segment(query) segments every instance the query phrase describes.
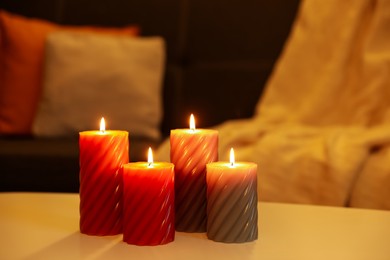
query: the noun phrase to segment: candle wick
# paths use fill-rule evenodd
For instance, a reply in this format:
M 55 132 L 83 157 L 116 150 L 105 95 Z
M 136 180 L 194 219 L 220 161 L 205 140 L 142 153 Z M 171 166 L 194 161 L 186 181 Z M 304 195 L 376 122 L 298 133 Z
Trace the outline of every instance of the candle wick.
M 149 168 L 152 164 L 152 162 L 148 162 L 148 166 Z
M 232 168 L 234 166 L 234 162 L 232 162 L 230 164 Z

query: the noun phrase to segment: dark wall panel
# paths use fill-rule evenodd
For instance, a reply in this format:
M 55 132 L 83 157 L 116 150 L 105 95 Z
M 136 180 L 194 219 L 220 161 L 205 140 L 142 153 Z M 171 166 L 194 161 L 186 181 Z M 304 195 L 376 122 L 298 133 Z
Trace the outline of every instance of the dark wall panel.
M 35 1 L 29 0 L 0 0 L 0 8 L 23 15 L 29 17 L 37 17 L 55 22 L 60 22 L 60 14 L 62 10 L 62 0 L 33 0 Z
M 288 34 L 298 6 L 299 0 L 286 1 L 282 0 L 265 1 L 253 0 L 214 0 L 212 1 L 191 1 L 189 17 L 188 40 L 188 59 L 193 62 L 204 61 L 228 61 L 257 60 L 262 59 L 273 60 L 277 58 Z
M 197 114 L 198 127 L 209 127 L 230 119 L 245 118 L 250 117 L 262 91 L 263 86 L 270 72 L 268 68 L 231 68 L 227 67 L 209 68 L 191 68 L 186 71 L 184 84 L 186 87 L 183 91 L 181 103 L 182 109 L 179 109 L 183 115 L 182 127 L 188 127 L 188 118 L 191 113 Z

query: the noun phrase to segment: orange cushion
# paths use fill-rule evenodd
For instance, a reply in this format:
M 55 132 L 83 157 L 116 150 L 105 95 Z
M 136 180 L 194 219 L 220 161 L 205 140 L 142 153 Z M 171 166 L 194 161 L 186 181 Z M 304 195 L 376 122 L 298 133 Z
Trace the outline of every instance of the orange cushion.
M 0 135 L 31 134 L 31 130 L 41 92 L 41 88 L 43 68 L 45 41 L 48 34 L 60 30 L 74 30 L 91 31 L 100 33 L 119 34 L 134 36 L 138 35 L 139 31 L 137 26 L 128 26 L 121 28 L 110 28 L 87 26 L 64 26 L 43 20 L 25 17 L 0 10 Z

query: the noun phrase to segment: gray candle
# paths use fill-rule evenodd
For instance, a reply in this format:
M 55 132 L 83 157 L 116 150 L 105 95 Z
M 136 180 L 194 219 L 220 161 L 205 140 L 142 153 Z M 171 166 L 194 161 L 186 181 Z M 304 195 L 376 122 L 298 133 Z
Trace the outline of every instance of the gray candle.
M 253 241 L 258 238 L 258 222 L 257 199 L 257 164 L 248 162 L 215 162 L 207 164 L 207 173 L 206 177 L 207 185 L 207 235 L 209 239 L 220 242 L 231 243 L 240 243 Z

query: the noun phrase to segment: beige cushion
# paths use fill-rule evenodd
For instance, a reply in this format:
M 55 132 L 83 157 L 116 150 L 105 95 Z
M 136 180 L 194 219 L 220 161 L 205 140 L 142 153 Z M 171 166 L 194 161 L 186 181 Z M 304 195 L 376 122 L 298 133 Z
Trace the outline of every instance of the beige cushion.
M 34 135 L 47 137 L 73 135 L 80 131 L 98 129 L 100 118 L 104 115 L 108 129 L 128 130 L 131 135 L 149 137 L 155 139 L 160 137 L 159 125 L 162 117 L 162 81 L 165 61 L 164 42 L 161 37 L 146 37 L 106 36 L 89 33 L 57 32 L 48 36 L 46 46 L 45 73 L 44 77 L 43 94 L 33 126 Z

